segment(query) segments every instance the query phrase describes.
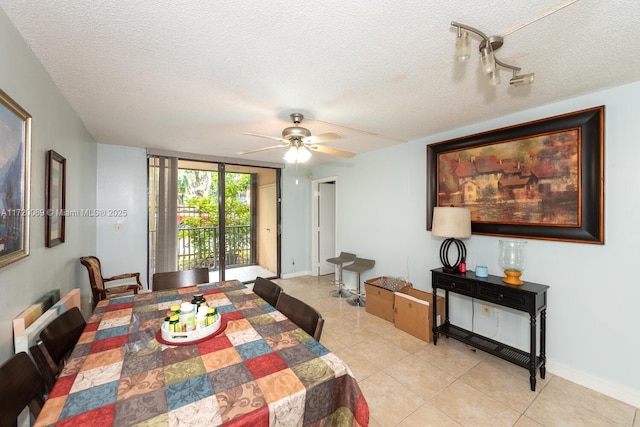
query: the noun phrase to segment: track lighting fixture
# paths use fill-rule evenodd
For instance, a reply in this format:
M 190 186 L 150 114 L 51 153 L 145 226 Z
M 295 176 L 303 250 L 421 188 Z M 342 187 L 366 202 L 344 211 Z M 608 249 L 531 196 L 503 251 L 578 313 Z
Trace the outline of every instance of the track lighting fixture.
M 519 75 L 521 68 L 501 62 L 495 55 L 495 51 L 499 50 L 502 46 L 504 41 L 502 36 L 495 36 L 489 37 L 476 28 L 452 21 L 450 25 L 457 28 L 456 52 L 456 59 L 461 62 L 465 62 L 470 58 L 469 33 L 473 33 L 482 39 L 479 45 L 481 71 L 488 76 L 488 81 L 491 86 L 497 86 L 500 82 L 499 68 L 512 70 L 513 76 L 508 83 L 515 86 L 526 85 L 533 83 L 535 77 L 534 73 Z

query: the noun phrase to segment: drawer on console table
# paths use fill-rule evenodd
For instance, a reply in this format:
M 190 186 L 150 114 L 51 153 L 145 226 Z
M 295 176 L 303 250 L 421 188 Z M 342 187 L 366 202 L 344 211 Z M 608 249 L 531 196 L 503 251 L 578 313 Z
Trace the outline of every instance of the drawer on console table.
M 479 284 L 477 290 L 479 298 L 485 301 L 493 303 L 523 311 L 528 311 L 529 304 L 531 295 L 529 293 L 523 292 L 503 286 L 498 287 L 494 285 L 486 284 Z
M 475 293 L 475 287 L 473 283 L 460 279 L 455 279 L 450 277 L 442 276 L 436 276 L 436 287 L 439 288 L 452 291 L 458 294 L 466 295 L 474 297 Z

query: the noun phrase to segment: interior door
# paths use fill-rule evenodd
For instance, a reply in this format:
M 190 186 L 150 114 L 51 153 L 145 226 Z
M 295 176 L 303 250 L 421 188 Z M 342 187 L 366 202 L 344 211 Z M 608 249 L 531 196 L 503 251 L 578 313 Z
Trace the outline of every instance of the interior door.
M 318 222 L 317 226 L 318 234 L 318 275 L 333 274 L 335 269 L 334 265 L 326 262 L 326 259 L 336 256 L 336 244 L 335 240 L 336 230 L 336 187 L 335 182 L 324 182 L 319 184 L 318 189 Z

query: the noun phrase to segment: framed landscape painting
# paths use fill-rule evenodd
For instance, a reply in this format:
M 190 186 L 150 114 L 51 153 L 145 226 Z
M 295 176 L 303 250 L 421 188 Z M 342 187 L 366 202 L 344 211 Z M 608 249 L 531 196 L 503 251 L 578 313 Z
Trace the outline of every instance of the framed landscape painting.
M 604 106 L 585 110 L 434 144 L 427 146 L 427 229 L 431 229 L 433 207 L 438 206 L 464 206 L 471 210 L 472 232 L 478 234 L 604 244 Z
M 29 255 L 29 225 L 31 212 L 29 204 L 30 174 L 30 144 L 31 116 L 4 92 L 0 90 L 0 268 Z

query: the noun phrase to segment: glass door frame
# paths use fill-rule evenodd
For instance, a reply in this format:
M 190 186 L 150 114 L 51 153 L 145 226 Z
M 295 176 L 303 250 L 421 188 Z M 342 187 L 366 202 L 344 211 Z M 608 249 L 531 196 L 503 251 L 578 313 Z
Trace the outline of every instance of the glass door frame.
M 250 235 L 250 263 L 257 262 L 256 255 L 257 239 L 256 226 L 257 195 L 256 172 L 228 171 L 227 167 L 240 169 L 245 168 L 252 169 L 256 168 L 273 171 L 275 178 L 273 184 L 275 188 L 275 209 L 276 223 L 275 227 L 276 235 L 275 249 L 276 255 L 276 274 L 264 278 L 279 278 L 281 274 L 281 179 L 282 173 L 281 168 L 270 165 L 233 163 L 216 159 L 206 159 L 200 158 L 194 159 L 183 155 L 174 157 L 178 160 L 178 166 L 180 161 L 215 164 L 215 168 L 210 172 L 218 174 L 218 227 L 219 231 L 218 236 L 219 253 L 218 258 L 218 281 L 227 280 L 227 261 L 225 245 L 226 215 L 225 198 L 227 173 L 247 173 L 252 175 L 250 191 L 251 226 Z M 157 249 L 152 246 L 152 231 L 157 233 L 157 230 L 151 230 L 151 218 L 148 216 L 147 234 L 148 238 L 148 274 L 149 282 L 156 267 L 151 265 L 151 258 Z M 152 169 L 151 158 L 167 157 L 163 154 L 156 154 L 148 152 L 147 170 L 148 176 L 147 185 L 151 185 L 150 181 Z M 151 198 L 156 196 L 149 187 L 148 196 L 148 215 L 151 213 L 151 203 L 157 203 Z M 248 283 L 254 282 L 255 278 L 243 282 Z M 175 220 L 177 221 L 177 211 Z M 189 169 L 184 167 L 181 169 Z

